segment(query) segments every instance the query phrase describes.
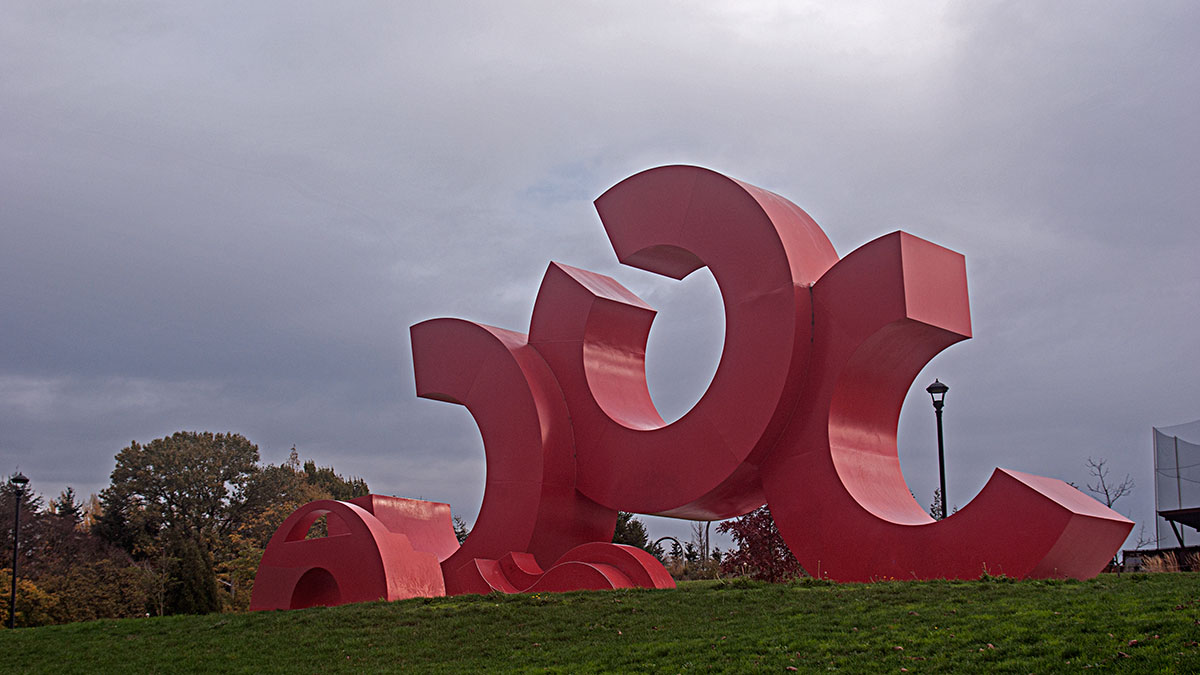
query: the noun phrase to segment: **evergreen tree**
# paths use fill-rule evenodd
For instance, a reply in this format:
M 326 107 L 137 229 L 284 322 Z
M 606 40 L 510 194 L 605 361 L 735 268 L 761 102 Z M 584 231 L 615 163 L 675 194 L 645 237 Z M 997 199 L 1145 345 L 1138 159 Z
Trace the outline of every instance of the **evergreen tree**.
M 942 505 L 943 501 L 940 487 L 934 489 L 933 500 L 929 507 L 929 515 L 936 520 L 942 520 Z
M 73 487 L 68 486 L 60 495 L 58 499 L 52 500 L 50 506 L 51 510 L 55 515 L 68 521 L 74 526 L 80 525 L 83 520 L 83 505 L 76 501 Z
M 679 560 L 683 558 L 683 549 L 676 539 L 672 544 L 670 553 L 670 557 L 675 560 Z
M 165 614 L 205 614 L 219 611 L 221 607 L 216 580 L 211 559 L 201 545 L 191 536 L 186 533 L 172 533 L 167 549 L 169 554 L 168 571 L 168 582 L 165 600 Z
M 41 511 L 45 500 L 34 491 L 32 481 L 21 491 L 20 508 L 18 578 L 26 577 L 32 571 L 31 564 L 35 564 L 37 557 L 33 553 L 44 536 L 42 525 L 44 515 Z M 4 533 L 0 538 L 0 567 L 10 568 L 12 563 L 14 512 L 17 502 L 18 489 L 5 479 L 0 487 L 0 533 Z
M 648 534 L 643 523 L 634 517 L 634 513 L 618 512 L 616 524 L 612 541 L 615 543 L 633 546 L 652 552 L 648 538 Z
M 340 475 L 336 474 L 332 467 L 318 467 L 313 460 L 307 460 L 303 466 L 303 473 L 308 484 L 326 493 L 333 499 L 344 501 L 369 494 L 369 488 L 363 479 L 356 477 L 347 479 Z
M 469 530 L 465 521 L 460 516 L 453 516 L 453 527 L 456 538 L 459 544 L 461 544 L 466 540 L 469 535 Z

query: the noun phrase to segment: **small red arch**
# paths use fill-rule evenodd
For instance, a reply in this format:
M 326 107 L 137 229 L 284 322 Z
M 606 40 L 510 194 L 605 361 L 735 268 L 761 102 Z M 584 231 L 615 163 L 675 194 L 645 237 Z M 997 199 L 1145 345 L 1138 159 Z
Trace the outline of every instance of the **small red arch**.
M 290 609 L 299 609 L 317 606 L 335 606 L 341 603 L 341 595 L 339 586 L 333 574 L 324 568 L 314 567 L 303 574 L 296 584 L 290 604 Z

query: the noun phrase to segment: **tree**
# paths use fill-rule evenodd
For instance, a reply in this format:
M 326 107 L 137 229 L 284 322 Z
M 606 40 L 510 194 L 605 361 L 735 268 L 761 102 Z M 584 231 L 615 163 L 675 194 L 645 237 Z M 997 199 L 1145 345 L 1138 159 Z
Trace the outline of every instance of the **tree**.
M 178 432 L 169 437 L 155 440 L 144 446 L 135 441 L 117 454 L 110 486 L 100 493 L 103 510 L 99 525 L 103 536 L 126 547 L 136 557 L 157 552 L 161 532 L 188 533 L 210 552 L 244 512 L 255 505 L 246 500 L 248 487 L 258 471 L 258 447 L 239 434 L 214 434 L 207 432 Z
M 90 531 L 103 512 L 103 508 L 98 495 L 92 492 L 82 506 L 82 517 L 80 527 L 85 531 Z
M 179 432 L 143 445 L 135 441 L 117 453 L 109 487 L 101 492 L 99 514 L 90 530 L 133 556 L 140 571 L 150 610 L 156 613 L 207 612 L 225 608 L 236 610 L 247 608 L 258 564 L 271 537 L 289 515 L 304 504 L 321 499 L 349 499 L 369 494 L 369 488 L 362 478 L 346 478 L 310 459 L 302 464 L 294 446 L 286 463 L 260 466 L 258 448 L 239 433 Z M 223 586 L 229 593 L 216 592 Z
M 69 488 L 45 510 L 41 510 L 42 499 L 30 486 L 24 492 L 21 513 L 21 560 L 19 564 L 18 625 L 32 626 L 100 618 L 143 615 L 145 611 L 145 596 L 141 589 L 140 576 L 125 553 L 79 527 L 74 491 Z M 11 523 L 14 492 L 0 492 L 0 518 Z M 7 536 L 4 554 L 5 563 L 11 560 L 11 536 Z
M 929 515 L 936 520 L 942 520 L 942 495 L 940 487 L 935 489 L 933 495 L 933 500 L 930 505 L 929 510 Z M 954 506 L 948 510 L 951 516 L 959 510 L 957 506 Z
M 649 551 L 651 549 L 648 538 L 648 534 L 644 524 L 631 513 L 623 512 L 618 512 L 616 524 L 612 541 L 615 543 L 633 546 Z
M 1095 484 L 1085 483 L 1086 488 L 1104 502 L 1106 506 L 1110 508 L 1122 497 L 1130 493 L 1136 485 L 1130 475 L 1126 474 L 1122 480 L 1115 484 L 1110 481 L 1106 459 L 1095 460 L 1089 456 L 1086 462 L 1090 473 L 1095 480 Z M 1112 564 L 1117 566 L 1118 556 L 1114 553 Z M 1140 532 L 1137 548 L 1142 547 Z
M 1136 485 L 1130 475 L 1126 474 L 1120 482 L 1113 484 L 1108 477 L 1109 471 L 1105 459 L 1095 460 L 1089 457 L 1086 463 L 1090 473 L 1095 480 L 1095 484 L 1087 483 L 1086 488 L 1098 497 L 1110 508 L 1122 497 L 1130 493 Z
M 83 505 L 76 501 L 73 487 L 68 486 L 60 495 L 58 499 L 51 501 L 51 509 L 54 514 L 69 521 L 75 526 L 79 526 L 83 521 Z
M 139 569 L 130 565 L 129 559 L 106 559 L 80 562 L 69 567 L 63 574 L 39 579 L 45 591 L 53 597 L 54 601 L 49 612 L 53 623 L 63 623 L 110 618 L 129 618 L 145 615 L 147 596 Z
M 463 544 L 469 535 L 469 528 L 468 528 L 465 520 L 458 516 L 453 516 L 453 523 L 454 533 L 459 544 Z
M 700 553 L 700 558 L 707 560 L 710 554 L 711 544 L 710 533 L 711 521 L 694 521 L 690 525 L 692 540 L 696 545 Z
M 29 627 L 45 625 L 53 623 L 53 609 L 56 603 L 56 599 L 18 571 L 16 613 L 15 626 L 20 627 Z M 4 601 L 0 603 L 0 626 L 8 627 L 10 602 L 7 597 L 12 581 L 11 570 L 3 567 L 0 571 L 0 586 L 4 591 Z
M 738 548 L 725 554 L 721 566 L 723 572 L 729 574 L 744 574 L 756 579 L 772 582 L 786 581 L 803 573 L 802 568 L 784 541 L 775 524 L 768 507 L 764 505 L 752 512 L 739 518 L 721 523 L 717 532 L 730 534 Z
M 332 467 L 318 467 L 313 460 L 307 460 L 303 466 L 303 472 L 307 483 L 328 494 L 330 498 L 338 500 L 348 500 L 369 494 L 369 490 L 365 481 L 357 477 L 346 479 L 335 473 Z M 294 446 L 292 452 L 296 452 Z
M 682 559 L 683 555 L 683 548 L 677 540 L 673 540 L 673 542 L 670 551 L 670 557 L 674 559 Z
M 278 527 L 296 509 L 310 502 L 322 499 L 350 499 L 371 493 L 367 484 L 362 478 L 344 478 L 331 467 L 318 467 L 311 459 L 302 464 L 294 445 L 287 461 L 278 465 L 266 465 L 251 480 L 246 491 L 247 508 L 243 509 L 239 519 L 229 536 L 221 540 L 214 554 L 217 581 L 230 591 L 222 596 L 222 601 L 228 609 L 238 611 L 247 609 L 258 565 L 266 546 Z M 327 525 L 324 518 L 312 526 L 318 531 Z
M 187 532 L 173 532 L 168 538 L 167 548 L 169 552 L 168 575 L 169 581 L 166 589 L 165 614 L 207 614 L 222 609 L 211 559 L 194 536 Z
M 239 434 L 179 432 L 141 446 L 136 440 L 117 454 L 110 486 L 101 492 L 102 512 L 92 530 L 139 560 L 145 571 L 147 596 L 156 600 L 153 608 L 159 612 L 203 613 L 220 609 L 213 566 L 214 553 L 227 551 L 228 537 L 245 515 L 269 498 L 265 493 L 250 490 L 259 472 L 257 447 Z
M 18 567 L 18 579 L 25 578 L 34 571 L 38 558 L 35 553 L 45 539 L 42 527 L 42 516 L 43 498 L 35 493 L 30 482 L 20 494 L 20 523 L 18 528 L 20 540 Z M 7 479 L 0 488 L 0 532 L 4 533 L 0 538 L 0 566 L 10 567 L 12 562 L 13 548 L 12 532 L 18 491 Z

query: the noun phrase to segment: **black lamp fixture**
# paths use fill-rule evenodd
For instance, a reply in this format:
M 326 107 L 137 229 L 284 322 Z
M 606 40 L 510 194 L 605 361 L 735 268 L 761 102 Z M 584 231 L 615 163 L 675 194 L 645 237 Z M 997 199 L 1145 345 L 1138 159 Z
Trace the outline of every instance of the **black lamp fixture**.
M 940 382 L 940 380 L 935 379 L 935 382 L 925 389 L 931 396 L 935 409 L 939 410 L 943 407 L 945 395 L 950 388 L 945 384 Z
M 29 479 L 19 472 L 10 477 L 9 482 L 14 488 L 14 507 L 13 552 L 9 620 L 9 629 L 15 628 L 15 611 L 17 584 L 17 571 L 19 544 L 20 505 Z
M 935 377 L 935 381 L 925 389 L 930 395 L 935 411 L 937 426 L 938 450 L 941 503 L 941 518 L 945 519 L 947 515 L 947 500 L 944 464 L 944 449 L 942 417 L 945 396 L 950 388 Z

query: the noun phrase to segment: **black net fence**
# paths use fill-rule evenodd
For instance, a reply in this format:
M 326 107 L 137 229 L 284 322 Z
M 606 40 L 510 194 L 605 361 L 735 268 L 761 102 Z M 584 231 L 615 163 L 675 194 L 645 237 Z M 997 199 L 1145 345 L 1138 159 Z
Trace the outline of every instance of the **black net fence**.
M 1200 520 L 1200 420 L 1187 424 L 1153 429 L 1154 441 L 1155 494 L 1156 510 L 1160 512 L 1174 512 L 1174 518 L 1193 521 Z M 1170 520 L 1159 516 L 1156 520 L 1156 534 L 1159 547 L 1200 544 L 1200 534 L 1186 524 L 1177 522 L 1173 530 Z M 1197 513 L 1193 515 L 1180 514 L 1190 509 L 1196 509 Z

